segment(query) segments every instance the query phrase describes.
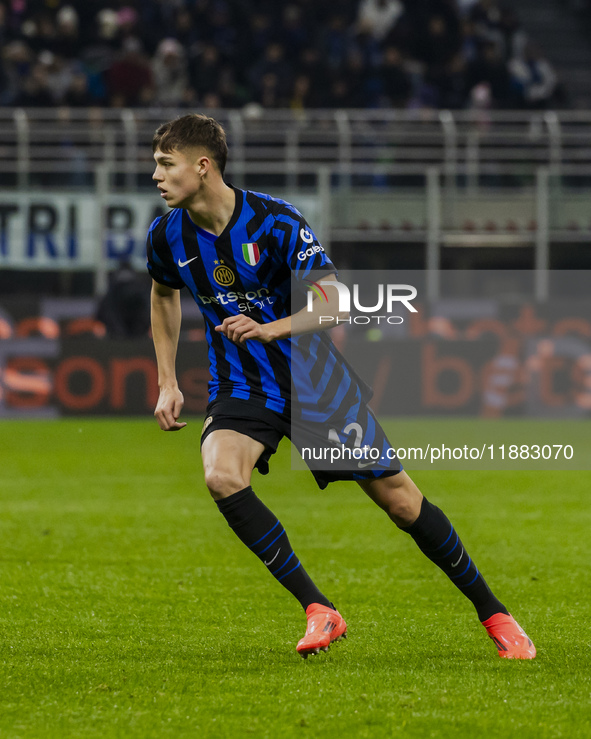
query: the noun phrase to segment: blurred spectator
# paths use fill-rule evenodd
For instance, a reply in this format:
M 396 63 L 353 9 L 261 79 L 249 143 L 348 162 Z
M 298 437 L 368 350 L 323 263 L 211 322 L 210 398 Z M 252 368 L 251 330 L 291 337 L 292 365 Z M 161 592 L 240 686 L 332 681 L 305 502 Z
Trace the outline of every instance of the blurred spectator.
M 135 338 L 147 335 L 150 324 L 150 295 L 149 284 L 144 275 L 136 272 L 128 261 L 123 260 L 119 265 L 116 271 L 110 274 L 108 290 L 99 303 L 96 318 L 104 324 L 110 337 L 117 338 Z
M 300 110 L 306 108 L 318 107 L 313 104 L 312 95 L 312 87 L 310 79 L 307 75 L 302 74 L 297 76 L 294 82 L 293 88 L 289 105 L 293 110 Z
M 397 108 L 405 107 L 410 97 L 412 90 L 412 81 L 410 76 L 404 67 L 403 58 L 401 52 L 395 46 L 388 46 L 385 50 L 383 59 L 380 70 L 382 102 L 384 106 Z
M 117 21 L 120 33 L 123 38 L 137 37 L 136 28 L 138 21 L 138 13 L 135 8 L 129 5 L 127 5 L 120 8 L 117 12 Z
M 483 44 L 480 55 L 467 68 L 467 86 L 469 90 L 483 83 L 487 85 L 490 92 L 492 107 L 499 108 L 509 108 L 519 106 L 519 96 L 517 87 L 513 83 L 508 68 L 497 45 L 489 41 Z
M 249 94 L 245 92 L 245 88 L 241 86 L 237 83 L 235 71 L 234 67 L 228 63 L 223 66 L 220 73 L 217 91 L 221 104 L 219 107 L 233 107 L 245 103 L 250 99 Z
M 349 51 L 348 56 L 357 53 L 361 55 L 362 63 L 371 78 L 373 69 L 378 67 L 382 58 L 382 47 L 373 35 L 364 31 L 358 31 L 354 37 Z
M 335 109 L 351 107 L 350 102 L 352 98 L 350 89 L 346 78 L 342 77 L 336 77 L 331 83 L 326 102 L 326 107 Z
M 113 107 L 130 107 L 147 104 L 152 99 L 154 82 L 150 64 L 142 52 L 141 43 L 135 37 L 130 37 L 124 41 L 122 53 L 119 59 L 115 61 L 107 71 L 106 76 L 109 103 Z
M 175 20 L 173 34 L 182 46 L 184 50 L 190 50 L 200 39 L 200 35 L 196 27 L 190 10 L 186 7 L 180 7 Z
M 322 58 L 320 50 L 314 46 L 308 46 L 302 50 L 297 65 L 297 72 L 301 75 L 307 76 L 310 82 L 310 92 L 308 98 L 310 104 L 309 107 L 324 107 L 324 102 L 328 93 L 329 83 L 329 70 L 326 61 Z
M 501 19 L 501 9 L 497 0 L 480 0 L 472 5 L 469 16 L 477 25 L 482 36 L 484 36 L 489 32 L 497 28 Z
M 299 54 L 304 47 L 310 42 L 310 29 L 303 23 L 302 12 L 300 7 L 294 3 L 290 3 L 284 7 L 280 36 L 283 46 L 290 50 L 290 54 Z
M 71 5 L 67 5 L 60 8 L 56 16 L 56 48 L 62 56 L 70 59 L 78 57 L 82 48 L 81 41 L 79 35 L 79 19 L 76 11 Z
M 287 88 L 281 84 L 278 75 L 274 72 L 270 71 L 263 74 L 257 86 L 257 92 L 255 100 L 263 107 L 268 109 L 287 107 Z
M 114 10 L 107 8 L 96 14 L 96 25 L 90 38 L 81 55 L 81 60 L 88 79 L 88 90 L 95 104 L 108 104 L 107 77 L 107 72 L 114 62 L 117 56 L 121 41 L 119 35 L 119 28 L 117 14 Z
M 120 33 L 118 17 L 117 13 L 113 10 L 109 8 L 105 8 L 97 14 L 96 19 L 98 23 L 98 37 L 106 41 L 113 41 L 117 39 Z
M 479 55 L 481 42 L 481 38 L 476 31 L 476 27 L 474 21 L 466 17 L 462 22 L 461 31 L 461 52 L 463 57 L 467 63 L 473 62 Z
M 23 85 L 13 102 L 15 106 L 26 107 L 52 107 L 54 104 L 54 97 L 49 82 L 49 78 L 46 65 L 37 62 L 32 68 L 25 80 Z
M 38 62 L 44 66 L 47 77 L 48 88 L 50 88 L 54 103 L 61 102 L 69 87 L 74 73 L 73 62 L 65 60 L 62 56 L 46 50 L 40 53 L 38 57 Z
M 457 0 L 458 8 L 461 14 L 464 15 L 469 14 L 471 9 L 479 0 Z
M 201 102 L 201 106 L 207 109 L 216 110 L 222 108 L 223 106 L 221 97 L 215 92 L 209 92 L 202 98 Z M 269 107 L 273 107 L 271 104 Z
M 277 82 L 280 87 L 284 88 L 288 86 L 292 75 L 292 71 L 290 63 L 285 60 L 285 50 L 284 45 L 276 41 L 273 41 L 265 48 L 263 57 L 254 65 L 250 73 L 251 83 L 256 89 L 260 81 L 265 75 L 272 74 L 277 78 Z
M 27 19 L 21 26 L 21 35 L 26 39 L 32 50 L 38 53 L 44 50 L 48 50 L 52 51 L 57 50 L 57 32 L 55 20 L 48 10 L 40 10 Z
M 248 64 L 248 58 L 249 54 L 253 54 L 255 58 L 259 58 L 272 39 L 273 31 L 272 19 L 270 15 L 260 12 L 255 12 L 250 19 L 248 38 L 248 42 L 245 37 L 245 47 L 244 62 Z
M 426 63 L 427 67 L 441 67 L 449 63 L 459 50 L 461 46 L 459 23 L 450 22 L 444 15 L 437 14 L 429 17 L 424 32 L 420 34 L 414 47 L 415 54 L 418 59 Z
M 404 12 L 404 4 L 399 0 L 361 0 L 359 7 L 358 22 L 358 30 L 370 33 L 378 40 L 383 40 L 401 17 Z
M 552 100 L 557 87 L 557 75 L 549 61 L 544 57 L 535 45 L 528 43 L 525 49 L 525 55 L 521 58 L 517 57 L 511 60 L 509 68 L 514 80 L 518 83 L 524 106 L 530 108 L 546 108 Z
M 185 102 L 189 81 L 186 55 L 180 42 L 175 39 L 167 38 L 160 42 L 155 56 L 152 62 L 152 72 L 154 80 L 154 93 L 153 102 L 159 105 L 179 107 Z
M 93 105 L 95 101 L 89 90 L 89 80 L 87 75 L 82 71 L 78 71 L 73 74 L 69 85 L 66 91 L 62 102 L 69 107 L 89 107 Z
M 0 48 L 4 48 L 8 42 L 10 38 L 10 30 L 8 26 L 8 15 L 6 6 L 4 2 L 0 2 Z
M 502 37 L 503 48 L 505 59 L 510 59 L 523 56 L 528 39 L 527 35 L 521 27 L 520 23 L 513 9 L 508 7 L 503 7 L 499 23 L 499 30 Z
M 230 57 L 234 54 L 236 46 L 238 42 L 238 33 L 239 25 L 232 20 L 232 16 L 229 5 L 224 0 L 215 0 L 207 11 L 209 28 L 207 36 L 208 40 L 216 46 L 222 53 Z
M 34 60 L 34 56 L 29 46 L 22 41 L 12 41 L 2 49 L 3 75 L 1 93 L 0 99 L 3 105 L 14 105 L 25 85 L 25 81 L 28 77 Z
M 333 69 L 341 68 L 344 64 L 351 45 L 351 35 L 347 24 L 346 17 L 342 14 L 334 14 L 330 18 L 326 27 L 321 31 L 322 35 L 321 43 L 324 49 L 329 66 Z
M 362 108 L 371 103 L 369 85 L 369 77 L 370 73 L 364 62 L 363 57 L 359 51 L 354 50 L 349 53 L 344 70 L 344 77 L 347 81 L 347 85 L 349 94 L 349 102 L 347 107 L 358 108 Z
M 285 0 L 153 0 L 0 0 L 0 105 L 60 103 L 81 105 L 142 106 L 153 104 L 180 107 L 203 105 L 234 107 L 256 102 L 264 106 L 316 107 L 431 106 L 471 107 L 471 89 L 485 84 L 493 106 L 545 106 L 552 99 L 553 71 L 545 59 L 525 52 L 527 38 L 510 3 L 497 0 Z
M 466 61 L 462 54 L 458 53 L 444 66 L 432 66 L 426 71 L 422 88 L 424 94 L 427 87 L 433 100 L 432 105 L 437 108 L 456 110 L 466 107 L 469 99 L 469 93 L 467 75 L 467 66 Z
M 190 76 L 191 84 L 200 100 L 209 93 L 214 93 L 220 88 L 223 66 L 223 61 L 217 48 L 212 44 L 208 44 L 202 47 L 201 53 L 192 60 L 190 68 Z

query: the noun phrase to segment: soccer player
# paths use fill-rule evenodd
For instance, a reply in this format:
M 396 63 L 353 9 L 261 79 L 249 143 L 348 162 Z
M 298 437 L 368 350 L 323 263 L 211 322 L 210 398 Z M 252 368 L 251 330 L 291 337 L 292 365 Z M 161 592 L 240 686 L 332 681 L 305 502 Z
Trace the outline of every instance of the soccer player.
M 170 211 L 152 223 L 147 240 L 148 268 L 152 278 L 152 330 L 158 366 L 159 396 L 155 415 L 161 429 L 175 432 L 187 425 L 179 420 L 184 400 L 174 370 L 181 320 L 180 289 L 187 288 L 203 313 L 208 344 L 211 377 L 210 394 L 201 440 L 206 485 L 230 527 L 271 573 L 301 604 L 307 616 L 307 630 L 295 649 L 304 657 L 326 650 L 332 642 L 346 636 L 346 623 L 329 598 L 317 587 L 294 552 L 283 526 L 253 491 L 250 478 L 255 467 L 264 474 L 282 436 L 288 436 L 300 450 L 303 444 L 390 448 L 384 433 L 367 404 L 371 393 L 337 351 L 327 333 L 318 329 L 319 300 L 298 310 L 292 285 L 302 285 L 304 294 L 311 275 L 323 275 L 323 285 L 336 280 L 336 270 L 301 214 L 291 204 L 264 194 L 241 190 L 223 181 L 228 148 L 223 128 L 215 119 L 191 113 L 159 127 L 153 137 L 154 180 Z M 490 589 L 445 514 L 425 498 L 395 458 L 375 463 L 353 462 L 329 470 L 311 469 L 320 488 L 335 480 L 354 480 L 400 529 L 412 537 L 425 556 L 437 565 L 471 602 L 502 658 L 533 659 L 537 651 L 529 638 Z M 337 290 L 326 288 L 327 303 L 322 304 L 321 313 L 338 319 Z

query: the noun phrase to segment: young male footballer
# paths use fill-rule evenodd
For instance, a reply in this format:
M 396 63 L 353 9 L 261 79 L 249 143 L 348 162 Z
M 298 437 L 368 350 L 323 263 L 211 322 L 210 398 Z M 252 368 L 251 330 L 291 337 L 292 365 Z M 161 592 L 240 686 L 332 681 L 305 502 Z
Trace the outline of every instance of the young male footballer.
M 336 280 L 335 268 L 302 215 L 291 204 L 264 194 L 240 190 L 223 181 L 228 148 L 223 128 L 215 119 L 192 113 L 159 126 L 153 137 L 155 168 L 153 178 L 170 211 L 152 223 L 147 240 L 148 268 L 152 278 L 152 330 L 157 359 L 160 394 L 154 416 L 164 431 L 180 431 L 186 424 L 179 421 L 184 399 L 176 381 L 175 362 L 181 321 L 180 290 L 186 286 L 203 314 L 208 345 L 211 380 L 201 448 L 206 485 L 229 526 L 270 572 L 301 604 L 307 616 L 307 630 L 295 649 L 304 657 L 327 650 L 330 644 L 346 635 L 347 625 L 329 598 L 319 590 L 299 560 L 281 523 L 256 495 L 250 484 L 254 467 L 266 475 L 269 461 L 282 437 L 287 435 L 298 448 L 305 445 L 348 444 L 354 428 L 357 447 L 390 448 L 389 442 L 367 403 L 372 393 L 339 354 L 327 333 L 318 329 L 319 300 L 298 310 L 292 285 L 301 286 L 304 295 L 312 274 L 322 276 L 327 302 L 322 304 L 322 314 L 335 317 L 332 323 L 322 322 L 323 329 L 337 322 L 337 290 L 325 285 Z M 335 480 L 353 480 L 428 557 L 473 604 L 482 623 L 502 658 L 531 659 L 537 654 L 534 645 L 500 601 L 495 597 L 445 514 L 423 496 L 395 457 L 372 463 L 354 461 L 335 470 L 311 469 L 320 488 Z

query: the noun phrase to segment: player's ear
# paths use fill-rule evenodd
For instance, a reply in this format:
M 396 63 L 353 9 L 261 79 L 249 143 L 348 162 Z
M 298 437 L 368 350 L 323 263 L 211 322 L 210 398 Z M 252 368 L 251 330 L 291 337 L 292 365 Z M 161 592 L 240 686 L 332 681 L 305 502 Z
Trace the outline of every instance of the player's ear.
M 197 159 L 196 164 L 197 172 L 202 178 L 208 172 L 211 167 L 211 161 L 207 156 L 202 156 Z

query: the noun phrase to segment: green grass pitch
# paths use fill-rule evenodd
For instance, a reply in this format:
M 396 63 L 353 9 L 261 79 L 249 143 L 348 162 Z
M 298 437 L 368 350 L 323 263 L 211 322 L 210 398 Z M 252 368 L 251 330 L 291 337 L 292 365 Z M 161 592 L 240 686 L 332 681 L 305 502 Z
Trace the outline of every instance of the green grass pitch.
M 302 561 L 323 590 L 333 599 L 349 623 L 349 638 L 323 655 L 303 661 L 294 650 L 306 624 L 299 606 L 232 535 L 202 484 L 198 419 L 178 434 L 163 434 L 151 419 L 0 422 L 0 624 L 1 642 L 0 736 L 4 739 L 200 737 L 452 737 L 460 739 L 478 737 L 591 737 L 589 533 L 589 472 L 418 472 L 414 477 L 428 497 L 445 509 L 492 587 L 535 640 L 539 657 L 531 663 L 500 660 L 467 601 L 353 484 L 334 484 L 321 493 L 308 473 L 290 471 L 289 448 L 283 444 L 266 479 L 255 473 L 254 488 L 281 518 Z

